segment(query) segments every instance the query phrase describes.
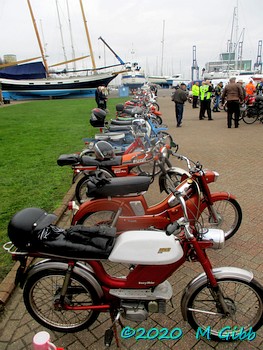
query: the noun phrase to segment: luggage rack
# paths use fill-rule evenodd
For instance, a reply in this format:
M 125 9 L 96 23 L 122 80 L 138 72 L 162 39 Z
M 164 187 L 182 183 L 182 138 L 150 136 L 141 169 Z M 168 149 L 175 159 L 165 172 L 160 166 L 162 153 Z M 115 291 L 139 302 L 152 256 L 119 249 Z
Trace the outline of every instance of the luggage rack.
M 13 256 L 17 256 L 17 257 L 21 256 L 21 257 L 29 255 L 27 251 L 18 251 L 15 245 L 10 241 L 8 242 L 6 242 L 3 246 L 3 248 L 5 251 Z

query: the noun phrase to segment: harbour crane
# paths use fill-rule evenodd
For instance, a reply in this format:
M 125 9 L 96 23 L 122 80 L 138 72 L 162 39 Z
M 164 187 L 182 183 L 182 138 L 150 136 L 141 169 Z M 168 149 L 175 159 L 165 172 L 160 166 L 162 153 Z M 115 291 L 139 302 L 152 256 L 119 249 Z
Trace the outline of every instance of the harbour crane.
M 262 40 L 259 40 L 258 45 L 258 50 L 256 63 L 254 65 L 254 70 L 261 74 L 262 72 Z
M 194 44 L 193 49 L 193 60 L 191 70 L 191 79 L 192 81 L 195 80 L 195 76 L 194 72 L 196 72 L 196 80 L 199 80 L 199 69 L 196 58 L 196 47 Z

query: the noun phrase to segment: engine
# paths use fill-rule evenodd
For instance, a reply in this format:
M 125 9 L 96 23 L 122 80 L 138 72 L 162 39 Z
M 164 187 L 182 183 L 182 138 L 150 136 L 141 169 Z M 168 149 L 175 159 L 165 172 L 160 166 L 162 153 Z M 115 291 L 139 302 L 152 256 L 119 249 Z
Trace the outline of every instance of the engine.
M 135 322 L 140 322 L 146 320 L 148 317 L 149 313 L 165 313 L 166 311 L 166 301 L 164 300 L 139 301 L 131 300 L 122 300 L 121 303 L 121 307 L 123 311 L 122 313 L 122 317 L 128 320 Z
M 166 313 L 166 302 L 170 300 L 173 294 L 172 287 L 168 281 L 165 281 L 153 289 L 111 289 L 110 294 L 120 299 L 120 305 L 122 310 L 122 316 L 130 321 L 139 322 L 143 321 L 147 319 L 149 313 Z

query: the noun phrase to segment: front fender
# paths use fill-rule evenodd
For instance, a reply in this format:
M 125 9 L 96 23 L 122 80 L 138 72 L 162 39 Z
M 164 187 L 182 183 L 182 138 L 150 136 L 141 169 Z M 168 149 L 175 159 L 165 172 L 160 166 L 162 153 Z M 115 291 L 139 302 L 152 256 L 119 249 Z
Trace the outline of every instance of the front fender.
M 250 283 L 253 278 L 253 273 L 249 271 L 242 269 L 234 267 L 220 267 L 212 270 L 215 277 L 218 281 L 223 279 L 232 278 L 241 280 Z M 207 283 L 207 277 L 205 273 L 202 273 L 191 281 L 189 283 L 186 287 L 183 293 L 181 301 L 181 309 L 182 315 L 185 321 L 188 321 L 187 314 L 187 310 L 189 301 L 195 291 L 199 288 Z
M 215 198 L 217 200 L 226 200 L 233 199 L 233 201 L 237 197 L 232 194 L 228 192 L 215 192 L 211 194 L 212 199 L 214 202 Z
M 127 204 L 120 198 L 121 199 L 115 198 L 104 198 L 102 199 L 96 199 L 85 202 L 79 207 L 79 209 L 73 217 L 71 223 L 72 225 L 76 225 L 82 217 L 88 215 L 86 214 L 91 213 L 99 211 L 113 211 L 117 212 L 121 206 L 122 211 L 121 214 L 125 216 L 132 216 L 134 215 L 128 203 Z

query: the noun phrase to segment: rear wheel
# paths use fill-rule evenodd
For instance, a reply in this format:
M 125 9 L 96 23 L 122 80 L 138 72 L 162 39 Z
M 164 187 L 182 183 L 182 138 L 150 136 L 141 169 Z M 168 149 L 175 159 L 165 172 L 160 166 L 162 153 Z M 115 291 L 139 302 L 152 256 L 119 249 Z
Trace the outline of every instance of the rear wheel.
M 88 213 L 81 218 L 78 222 L 77 224 L 83 225 L 86 227 L 103 226 L 101 225 L 107 226 L 111 226 L 116 214 L 116 212 L 114 211 L 108 210 L 110 211 L 101 210 L 103 211 L 91 212 L 93 213 Z
M 229 311 L 229 316 L 224 315 L 220 302 L 216 302 L 207 282 L 194 291 L 187 304 L 187 311 L 188 321 L 193 329 L 201 333 L 201 330 L 213 339 L 217 341 L 223 341 L 244 340 L 239 338 L 233 339 L 233 336 L 241 335 L 245 332 L 250 335 L 252 330 L 254 332 L 262 326 L 263 316 L 263 290 L 259 283 L 253 279 L 250 283 L 237 278 L 222 278 L 218 279 L 218 284 Z M 207 334 L 204 330 L 209 330 Z
M 198 220 L 201 225 L 206 228 L 215 228 L 222 229 L 224 232 L 226 240 L 232 237 L 236 233 L 239 228 L 241 224 L 242 218 L 242 211 L 240 206 L 236 200 L 230 198 L 225 200 L 219 199 L 214 199 L 213 208 L 217 215 L 217 220 L 215 219 L 212 211 L 210 207 L 208 206 L 203 210 Z
M 61 304 L 60 299 L 60 295 L 65 277 L 65 271 L 60 269 L 56 270 L 46 269 L 48 270 L 38 272 L 28 279 L 25 285 L 23 294 L 25 305 L 28 311 L 35 320 L 43 326 L 55 331 L 67 333 L 68 332 L 76 332 L 87 328 L 94 323 L 100 312 L 92 310 L 66 310 L 66 306 L 85 306 L 98 305 L 100 300 L 98 295 L 92 286 L 84 279 L 80 276 L 73 273 L 70 281 L 70 285 L 66 293 L 64 304 Z

